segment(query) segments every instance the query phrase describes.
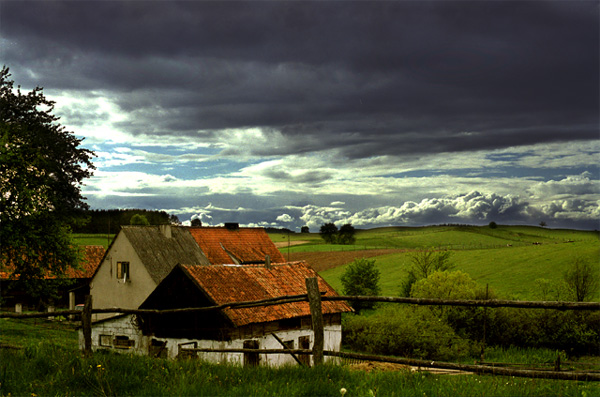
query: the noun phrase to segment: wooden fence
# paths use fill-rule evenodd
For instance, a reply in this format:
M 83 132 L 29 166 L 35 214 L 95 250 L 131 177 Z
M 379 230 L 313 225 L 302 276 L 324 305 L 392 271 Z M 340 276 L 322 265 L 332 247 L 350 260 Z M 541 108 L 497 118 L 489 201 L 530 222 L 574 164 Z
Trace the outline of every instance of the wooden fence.
M 279 297 L 255 301 L 237 302 L 214 306 L 198 308 L 187 308 L 163 310 L 114 308 L 93 309 L 91 296 L 87 296 L 83 310 L 65 310 L 48 313 L 0 313 L 0 318 L 39 318 L 51 316 L 80 316 L 84 341 L 84 354 L 88 355 L 92 353 L 91 329 L 92 325 L 92 313 L 153 314 L 194 313 L 221 310 L 228 308 L 243 308 L 274 305 L 295 302 L 308 301 L 310 306 L 314 340 L 313 349 L 249 349 L 245 348 L 235 349 L 188 349 L 197 352 L 222 352 L 268 354 L 312 355 L 315 365 L 323 364 L 324 356 L 337 357 L 354 360 L 384 362 L 408 365 L 421 368 L 437 368 L 463 371 L 481 374 L 568 380 L 600 381 L 600 373 L 589 371 L 562 371 L 558 368 L 548 371 L 507 368 L 490 365 L 473 365 L 405 358 L 344 352 L 324 351 L 324 337 L 321 301 L 357 301 L 380 302 L 420 305 L 483 307 L 505 307 L 535 309 L 573 310 L 577 311 L 586 310 L 600 311 L 600 303 L 594 302 L 523 301 L 493 300 L 453 300 L 368 296 L 321 296 L 316 278 L 306 278 L 307 294 Z

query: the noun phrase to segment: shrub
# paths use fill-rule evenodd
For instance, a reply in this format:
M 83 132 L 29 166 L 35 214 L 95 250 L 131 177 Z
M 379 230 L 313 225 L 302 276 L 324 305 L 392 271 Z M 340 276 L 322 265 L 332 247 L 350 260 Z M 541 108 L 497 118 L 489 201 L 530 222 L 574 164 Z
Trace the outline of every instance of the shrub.
M 452 251 L 420 251 L 411 255 L 411 265 L 408 271 L 407 278 L 401 287 L 400 295 L 407 297 L 411 295 L 411 289 L 414 283 L 427 277 L 437 271 L 444 271 L 453 269 L 455 265 L 450 262 Z
M 442 321 L 426 308 L 401 305 L 386 305 L 370 316 L 352 315 L 345 316 L 343 327 L 343 342 L 346 348 L 372 354 L 403 356 L 439 360 L 448 360 L 472 355 L 474 351 L 474 345 L 466 339 L 458 336 L 449 325 Z
M 371 260 L 364 258 L 356 259 L 347 267 L 345 272 L 341 277 L 344 295 L 354 295 L 377 296 L 380 292 L 379 282 L 380 276 L 380 272 L 375 266 L 375 260 Z M 374 303 L 370 302 L 349 302 L 357 312 L 363 309 L 370 309 L 374 307 Z

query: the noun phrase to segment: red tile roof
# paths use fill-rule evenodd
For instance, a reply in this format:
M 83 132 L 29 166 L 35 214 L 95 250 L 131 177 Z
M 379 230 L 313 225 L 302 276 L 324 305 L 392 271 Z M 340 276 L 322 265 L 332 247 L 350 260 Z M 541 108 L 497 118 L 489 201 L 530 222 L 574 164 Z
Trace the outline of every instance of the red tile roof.
M 320 290 L 328 296 L 337 296 L 335 290 L 328 284 L 305 262 L 293 262 L 284 264 L 272 265 L 270 270 L 263 266 L 192 266 L 182 265 L 181 268 L 187 273 L 216 305 L 234 302 L 251 301 L 291 295 L 307 294 L 305 279 L 311 277 L 317 277 Z M 223 311 L 236 326 L 287 319 L 304 316 L 310 316 L 309 302 L 295 302 L 285 304 L 239 309 L 227 309 Z M 340 301 L 324 301 L 322 305 L 323 314 L 330 314 L 353 311 L 347 303 Z
M 266 255 L 269 255 L 272 263 L 282 263 L 286 260 L 281 253 L 273 243 L 263 228 L 246 228 L 230 229 L 223 227 L 192 227 L 188 229 L 212 265 L 236 264 L 264 263 Z
M 68 268 L 66 271 L 65 276 L 72 279 L 83 278 L 91 278 L 103 259 L 106 249 L 102 246 L 84 246 L 83 256 L 80 261 L 80 265 L 81 269 Z M 6 271 L 0 271 L 0 279 L 9 279 L 13 268 L 11 264 L 4 267 Z M 56 276 L 46 276 L 45 279 L 54 279 Z
M 91 278 L 100 264 L 103 258 L 106 251 L 103 246 L 95 246 L 89 245 L 84 247 L 83 257 L 80 262 L 81 269 L 75 269 L 69 268 L 66 273 L 67 278 Z

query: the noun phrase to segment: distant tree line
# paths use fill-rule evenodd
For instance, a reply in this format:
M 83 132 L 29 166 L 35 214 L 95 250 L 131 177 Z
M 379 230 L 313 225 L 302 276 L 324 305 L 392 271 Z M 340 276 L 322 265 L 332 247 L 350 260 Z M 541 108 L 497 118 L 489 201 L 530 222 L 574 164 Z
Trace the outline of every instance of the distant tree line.
M 164 211 L 149 210 L 141 209 L 110 209 L 108 210 L 92 210 L 82 211 L 80 215 L 81 221 L 72 228 L 73 232 L 78 233 L 105 233 L 116 234 L 122 225 L 138 224 L 139 225 L 147 224 L 152 225 L 157 225 L 175 223 L 179 223 L 178 216 L 171 215 Z
M 336 244 L 349 245 L 353 244 L 356 240 L 355 235 L 356 231 L 354 227 L 350 224 L 345 224 L 338 230 L 337 226 L 333 223 L 326 223 L 321 226 L 320 231 L 320 236 L 326 243 L 331 244 Z

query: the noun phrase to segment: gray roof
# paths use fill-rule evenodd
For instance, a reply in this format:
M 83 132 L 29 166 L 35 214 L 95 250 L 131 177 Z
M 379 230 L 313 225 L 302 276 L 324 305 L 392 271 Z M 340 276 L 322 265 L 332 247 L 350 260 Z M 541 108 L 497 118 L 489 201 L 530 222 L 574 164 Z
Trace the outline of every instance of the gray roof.
M 170 226 L 171 232 L 171 237 L 167 237 L 162 230 L 165 226 L 123 226 L 121 231 L 127 238 L 133 247 L 142 262 L 146 267 L 153 280 L 158 284 L 162 279 L 168 275 L 177 264 L 182 263 L 197 265 L 211 265 L 186 227 L 182 227 Z

